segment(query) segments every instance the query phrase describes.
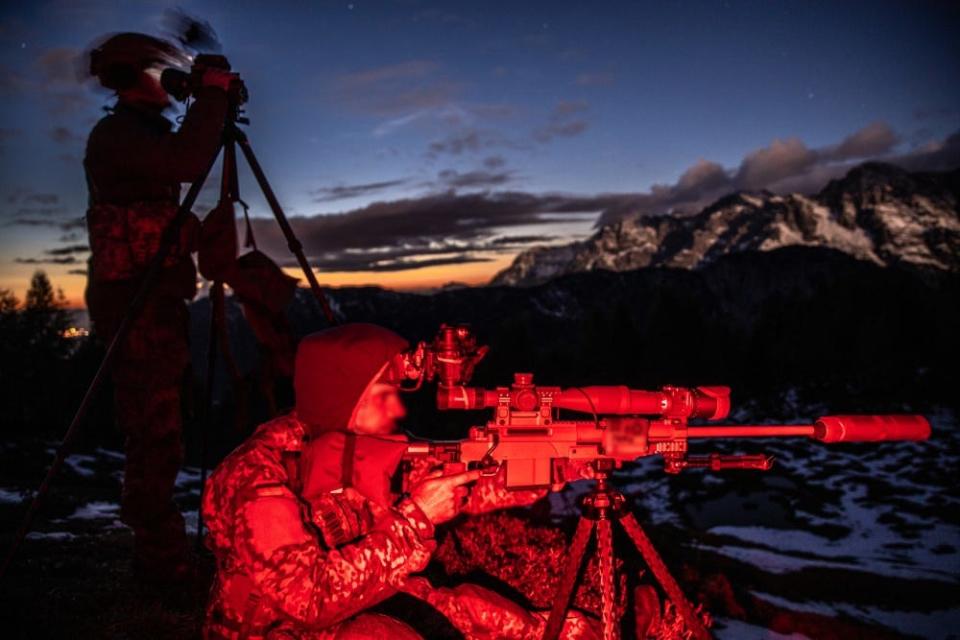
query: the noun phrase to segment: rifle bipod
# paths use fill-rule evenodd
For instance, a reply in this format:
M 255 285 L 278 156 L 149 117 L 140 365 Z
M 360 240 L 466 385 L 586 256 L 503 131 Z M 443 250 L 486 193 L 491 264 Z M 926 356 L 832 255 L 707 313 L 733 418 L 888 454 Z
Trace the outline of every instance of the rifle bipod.
M 543 640 L 556 640 L 559 636 L 579 575 L 588 543 L 592 533 L 596 528 L 598 563 L 601 593 L 601 621 L 604 640 L 613 640 L 619 637 L 619 620 L 615 614 L 614 552 L 612 530 L 613 520 L 619 521 L 691 633 L 696 640 L 709 640 L 711 636 L 632 513 L 626 507 L 626 498 L 608 483 L 607 471 L 597 469 L 595 488 L 582 498 L 580 504 L 581 515 L 569 551 L 566 564 L 543 635 Z

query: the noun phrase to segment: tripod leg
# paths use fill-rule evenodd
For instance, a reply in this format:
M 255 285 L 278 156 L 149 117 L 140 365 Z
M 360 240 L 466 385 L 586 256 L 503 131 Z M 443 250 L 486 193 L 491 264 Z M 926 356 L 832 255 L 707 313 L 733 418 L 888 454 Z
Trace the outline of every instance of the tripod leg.
M 223 284 L 218 281 L 211 283 L 208 298 L 210 306 L 210 320 L 208 338 L 207 365 L 204 393 L 203 415 L 200 422 L 202 426 L 201 443 L 201 490 L 200 501 L 197 508 L 197 536 L 196 540 L 197 550 L 202 549 L 203 539 L 203 526 L 202 505 L 208 470 L 208 449 L 213 417 L 213 387 L 215 379 L 217 355 L 217 338 L 220 309 L 223 303 Z
M 209 446 L 210 436 L 213 426 L 213 396 L 216 371 L 218 335 L 224 336 L 226 330 L 224 316 L 224 290 L 222 281 L 216 280 L 210 283 L 208 295 L 210 317 L 208 335 L 207 365 L 203 401 L 203 414 L 199 422 L 201 431 L 200 438 L 200 455 L 201 475 L 200 498 L 197 508 L 197 521 L 196 546 L 198 551 L 202 549 L 204 528 L 202 509 L 208 470 Z M 238 185 L 235 142 L 228 134 L 229 129 L 225 129 L 223 137 L 223 157 L 218 207 L 229 203 L 232 214 L 233 203 L 237 197 Z
M 569 550 L 568 560 L 543 634 L 543 640 L 557 640 L 562 629 L 567 609 L 576 584 L 579 571 L 593 527 L 593 521 L 581 516 Z
M 626 513 L 621 518 L 621 523 L 656 578 L 684 620 L 687 627 L 697 640 L 709 640 L 711 637 L 708 631 L 702 624 L 693 607 L 684 594 L 632 513 Z
M 612 536 L 612 522 L 608 519 L 597 520 L 597 544 L 602 605 L 601 615 L 604 640 L 616 640 L 619 635 L 619 622 L 616 618 L 614 612 L 615 593 Z
M 107 349 L 99 367 L 94 375 L 58 449 L 55 458 L 34 497 L 17 532 L 0 569 L 0 581 L 4 577 L 20 545 L 32 526 L 33 521 L 49 490 L 52 481 L 61 468 L 74 440 L 96 394 L 103 382 L 121 345 L 125 340 L 134 321 L 142 309 L 162 270 L 164 261 L 177 240 L 205 181 L 219 154 L 218 148 L 203 173 L 191 186 L 176 214 L 164 230 L 160 244 L 142 279 L 138 290 Z
M 315 297 L 318 301 L 328 322 L 333 325 L 338 323 L 321 288 L 303 252 L 302 245 L 297 238 L 272 190 L 270 185 L 244 133 L 234 126 L 233 131 L 236 141 L 244 155 L 288 243 L 289 248 L 296 258 L 306 278 Z

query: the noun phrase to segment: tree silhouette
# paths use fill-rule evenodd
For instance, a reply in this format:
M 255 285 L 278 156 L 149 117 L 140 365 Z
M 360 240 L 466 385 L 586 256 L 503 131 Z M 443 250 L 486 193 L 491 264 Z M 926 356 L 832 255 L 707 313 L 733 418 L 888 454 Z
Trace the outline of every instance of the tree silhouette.
M 60 421 L 59 413 L 64 388 L 67 382 L 67 365 L 73 345 L 63 334 L 71 324 L 72 314 L 66 307 L 65 296 L 61 290 L 55 290 L 44 271 L 36 271 L 33 276 L 22 307 L 14 294 L 8 290 L 0 290 L 0 398 L 12 426 L 28 427 L 32 430 Z
M 26 295 L 22 319 L 28 344 L 35 350 L 35 357 L 48 360 L 53 359 L 62 359 L 69 354 L 69 342 L 62 336 L 71 323 L 71 314 L 66 308 L 66 300 L 62 290 L 58 289 L 55 293 L 52 285 L 45 272 L 37 270 L 33 275 Z

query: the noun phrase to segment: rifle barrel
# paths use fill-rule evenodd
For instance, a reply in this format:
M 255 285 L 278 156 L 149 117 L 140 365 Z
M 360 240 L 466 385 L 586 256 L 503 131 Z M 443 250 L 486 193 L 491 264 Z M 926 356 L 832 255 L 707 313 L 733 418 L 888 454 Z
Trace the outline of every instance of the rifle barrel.
M 827 443 L 838 442 L 870 442 L 900 440 L 927 440 L 931 432 L 930 423 L 922 415 L 838 415 L 820 417 L 814 425 L 753 425 L 689 427 L 687 431 L 687 437 L 773 437 L 802 436 L 811 437 Z
M 737 425 L 735 426 L 722 426 L 688 427 L 687 432 L 688 438 L 736 437 L 785 437 L 794 436 L 815 437 L 815 425 Z

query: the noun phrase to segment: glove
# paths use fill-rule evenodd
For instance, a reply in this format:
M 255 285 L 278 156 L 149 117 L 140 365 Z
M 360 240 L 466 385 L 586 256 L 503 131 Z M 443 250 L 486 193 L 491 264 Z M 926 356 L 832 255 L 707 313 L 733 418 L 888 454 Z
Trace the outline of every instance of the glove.
M 226 92 L 228 91 L 232 82 L 239 79 L 239 75 L 235 73 L 215 68 L 207 68 L 204 73 L 201 79 L 202 86 L 211 86 L 219 88 Z

